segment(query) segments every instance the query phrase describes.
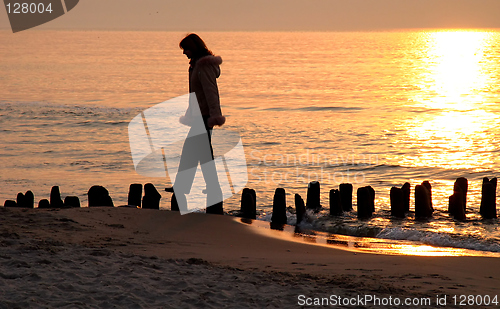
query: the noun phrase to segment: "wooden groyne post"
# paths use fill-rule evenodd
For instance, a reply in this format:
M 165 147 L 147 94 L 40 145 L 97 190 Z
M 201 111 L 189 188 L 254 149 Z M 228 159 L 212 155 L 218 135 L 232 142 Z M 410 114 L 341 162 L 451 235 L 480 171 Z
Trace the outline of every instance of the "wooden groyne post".
M 329 193 L 329 197 L 330 215 L 333 216 L 341 216 L 343 213 L 343 211 L 340 196 L 340 191 L 337 189 L 331 189 Z
M 313 209 L 311 210 L 317 211 L 321 208 L 320 201 L 320 185 L 319 181 L 313 181 L 309 183 L 307 191 L 307 195 L 306 208 L 309 209 Z
M 352 201 L 353 185 L 349 183 L 344 183 L 339 185 L 340 197 L 342 207 L 343 211 L 350 211 L 353 209 L 352 206 Z
M 391 216 L 399 218 L 405 218 L 405 205 L 404 192 L 402 188 L 394 187 L 392 187 L 390 191 Z
M 285 224 L 287 223 L 286 208 L 286 196 L 285 189 L 283 188 L 276 188 L 273 200 L 273 211 L 271 221 L 271 223 L 278 225 Z
M 496 203 L 497 178 L 493 178 L 490 180 L 484 176 L 482 186 L 482 192 L 480 208 L 480 213 L 483 219 L 492 219 L 497 218 Z
M 295 194 L 295 202 L 296 216 L 297 220 L 296 221 L 296 225 L 300 224 L 300 222 L 302 222 L 305 217 L 306 212 L 306 208 L 304 204 L 304 202 L 302 198 L 299 194 Z
M 244 188 L 242 192 L 241 199 L 240 213 L 243 218 L 252 219 L 256 219 L 256 191 L 253 189 L 248 188 Z
M 142 193 L 143 186 L 140 184 L 134 183 L 136 184 L 130 184 L 129 189 L 127 204 L 131 206 L 141 207 Z

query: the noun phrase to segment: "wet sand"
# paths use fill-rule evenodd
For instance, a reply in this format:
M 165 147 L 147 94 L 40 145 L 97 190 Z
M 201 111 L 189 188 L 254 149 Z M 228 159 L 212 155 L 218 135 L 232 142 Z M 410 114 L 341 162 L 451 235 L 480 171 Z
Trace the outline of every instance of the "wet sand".
M 360 253 L 304 243 L 287 241 L 267 236 L 255 226 L 242 224 L 235 217 L 200 214 L 180 215 L 176 212 L 125 208 L 86 208 L 53 210 L 31 209 L 9 209 L 0 207 L 0 308 L 80 308 L 97 307 L 164 308 L 300 308 L 299 295 L 312 298 L 328 298 L 332 295 L 349 298 L 374 294 L 381 298 L 431 298 L 431 307 L 436 307 L 436 296 L 447 296 L 447 307 L 453 307 L 452 295 L 488 295 L 494 298 L 500 284 L 500 259 L 487 257 L 439 257 L 405 256 Z M 360 307 L 374 307 L 362 302 Z M 398 307 L 389 305 L 382 308 Z

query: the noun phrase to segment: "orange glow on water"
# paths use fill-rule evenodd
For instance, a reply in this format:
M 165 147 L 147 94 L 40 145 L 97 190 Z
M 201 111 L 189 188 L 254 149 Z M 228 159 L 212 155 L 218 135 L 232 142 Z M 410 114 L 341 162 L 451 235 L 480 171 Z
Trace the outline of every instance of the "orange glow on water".
M 436 94 L 429 103 L 431 108 L 450 108 L 454 110 L 470 110 L 476 103 L 480 103 L 482 99 L 480 95 L 476 95 L 475 90 L 484 88 L 488 82 L 488 78 L 483 69 L 483 62 L 485 50 L 488 46 L 488 33 L 482 32 L 458 31 L 452 31 L 448 32 L 437 32 L 430 34 L 431 38 L 430 49 L 428 50 L 429 70 L 434 83 L 429 83 L 429 90 Z
M 428 32 L 425 40 L 427 45 L 426 56 L 418 76 L 417 82 L 424 93 L 420 92 L 413 98 L 416 103 L 430 110 L 418 116 L 407 124 L 407 130 L 410 137 L 416 141 L 415 146 L 419 148 L 418 155 L 405 158 L 405 163 L 420 166 L 426 166 L 448 168 L 471 168 L 479 165 L 485 167 L 492 163 L 491 153 L 496 148 L 491 145 L 488 130 L 492 125 L 498 121 L 498 116 L 488 111 L 484 94 L 492 81 L 490 77 L 491 67 L 487 60 L 488 51 L 491 47 L 490 33 L 485 32 L 463 31 Z

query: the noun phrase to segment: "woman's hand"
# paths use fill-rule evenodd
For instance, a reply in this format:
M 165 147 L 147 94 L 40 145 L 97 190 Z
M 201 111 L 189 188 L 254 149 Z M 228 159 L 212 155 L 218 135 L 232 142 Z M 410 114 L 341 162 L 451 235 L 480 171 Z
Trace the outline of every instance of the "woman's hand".
M 225 123 L 226 119 L 226 117 L 221 115 L 222 116 L 218 116 L 210 117 L 207 122 L 208 127 L 212 128 L 213 127 L 217 125 L 217 126 L 221 126 Z

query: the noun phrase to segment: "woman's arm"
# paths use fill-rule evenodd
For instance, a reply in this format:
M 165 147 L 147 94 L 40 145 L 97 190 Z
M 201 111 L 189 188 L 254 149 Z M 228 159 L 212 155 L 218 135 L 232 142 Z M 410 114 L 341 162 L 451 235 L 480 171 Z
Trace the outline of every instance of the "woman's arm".
M 202 86 L 205 97 L 209 110 L 210 117 L 208 120 L 208 126 L 212 127 L 215 125 L 222 126 L 225 122 L 225 118 L 222 114 L 220 104 L 220 100 L 217 82 L 216 80 L 219 74 L 219 68 L 212 66 L 206 66 L 199 70 L 199 79 Z

